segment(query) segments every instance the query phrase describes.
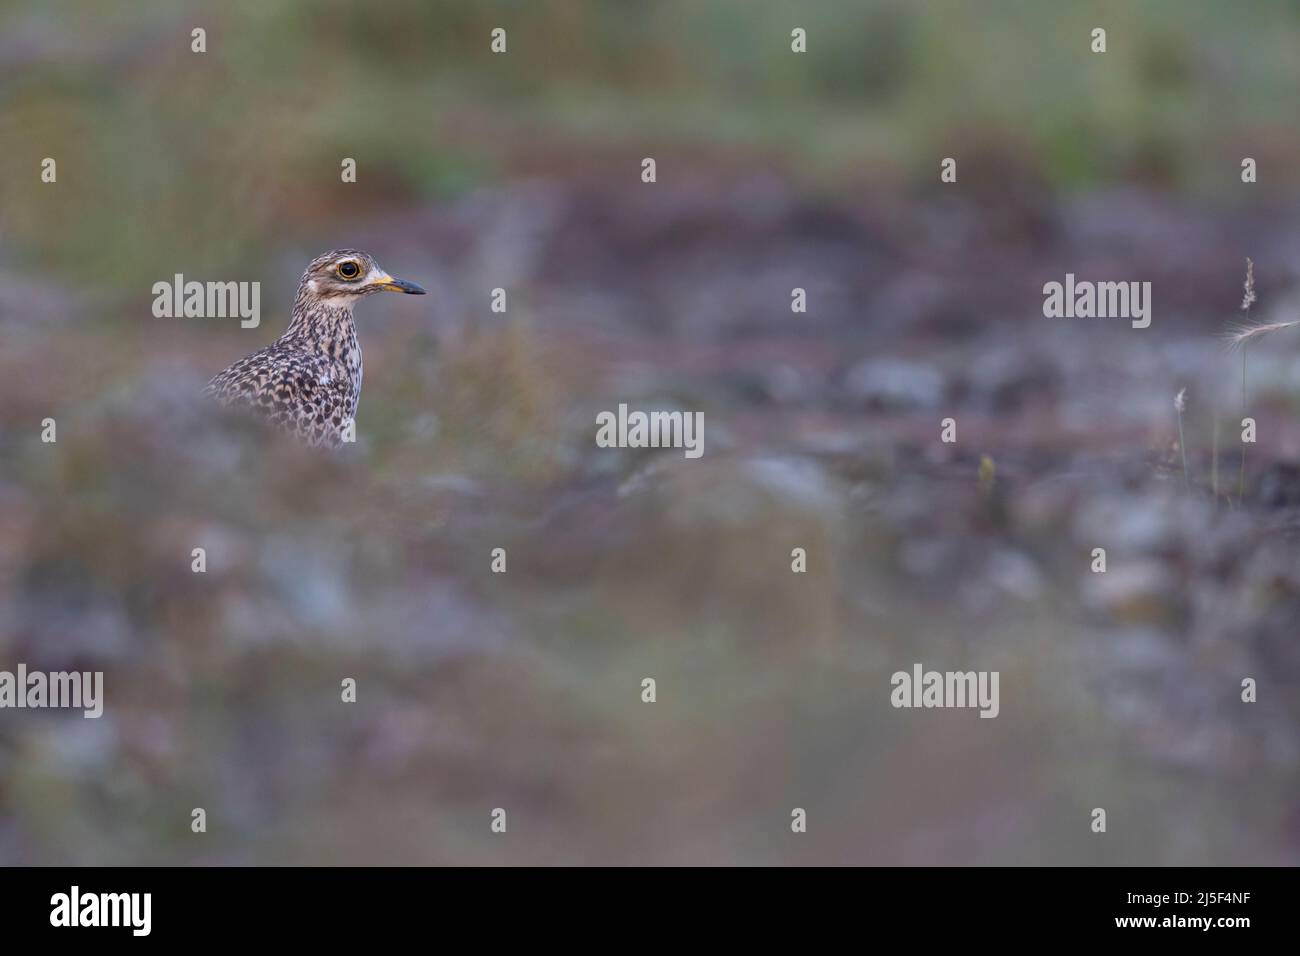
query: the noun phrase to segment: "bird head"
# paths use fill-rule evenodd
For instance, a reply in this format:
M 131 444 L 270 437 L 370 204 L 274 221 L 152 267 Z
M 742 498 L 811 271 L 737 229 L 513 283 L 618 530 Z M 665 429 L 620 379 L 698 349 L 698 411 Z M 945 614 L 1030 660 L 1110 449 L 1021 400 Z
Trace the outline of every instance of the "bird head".
M 326 305 L 350 307 L 358 298 L 377 292 L 395 292 L 424 295 L 425 290 L 414 283 L 391 277 L 369 254 L 356 250 L 336 250 L 317 257 L 308 266 L 302 277 L 299 288 L 299 298 L 315 299 Z

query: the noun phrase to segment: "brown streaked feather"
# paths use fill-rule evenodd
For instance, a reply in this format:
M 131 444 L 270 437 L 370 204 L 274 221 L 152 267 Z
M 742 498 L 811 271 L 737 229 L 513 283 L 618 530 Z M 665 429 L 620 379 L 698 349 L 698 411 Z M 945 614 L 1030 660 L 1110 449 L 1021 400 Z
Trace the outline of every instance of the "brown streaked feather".
M 345 281 L 334 269 L 342 259 L 354 259 L 361 265 L 361 279 L 377 270 L 384 283 L 393 284 L 368 254 L 355 250 L 339 250 L 317 257 L 308 266 L 300 280 L 288 328 L 276 342 L 245 357 L 210 379 L 205 392 L 224 405 L 246 409 L 312 446 L 338 446 L 357 411 L 362 380 L 362 357 L 351 310 L 356 300 L 377 290 L 373 285 Z M 405 291 L 420 289 L 404 282 Z

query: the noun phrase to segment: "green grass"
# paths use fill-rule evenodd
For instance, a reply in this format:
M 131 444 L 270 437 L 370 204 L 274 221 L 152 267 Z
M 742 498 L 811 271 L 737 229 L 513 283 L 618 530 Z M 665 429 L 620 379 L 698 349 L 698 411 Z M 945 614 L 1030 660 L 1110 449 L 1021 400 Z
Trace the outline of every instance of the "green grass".
M 236 3 L 186 12 L 171 5 L 10 4 L 0 12 L 0 27 L 45 38 L 0 94 L 0 198 L 6 211 L 6 239 L 33 263 L 89 284 L 131 289 L 177 259 L 196 269 L 247 269 L 276 248 L 385 207 L 454 197 L 519 169 L 534 170 L 545 155 L 670 154 L 669 174 L 720 150 L 776 162 L 791 175 L 824 184 L 931 182 L 938 157 L 969 149 L 971 133 L 1061 187 L 1081 188 L 1131 179 L 1229 201 L 1245 199 L 1235 172 L 1242 155 L 1266 153 L 1270 195 L 1297 191 L 1300 139 L 1292 130 L 1297 14 L 1289 5 L 1149 2 L 1067 10 L 1030 2 L 836 3 L 672 2 L 641 6 L 596 1 L 544 6 L 511 2 L 427 4 L 412 1 L 373 8 L 347 3 Z M 1106 55 L 1088 52 L 1088 30 L 1100 22 L 1110 31 Z M 188 29 L 199 22 L 209 29 L 209 53 L 191 54 Z M 36 170 L 45 155 L 59 160 L 59 184 L 40 185 Z M 345 188 L 337 179 L 342 156 L 358 159 L 360 182 Z M 809 30 L 809 54 L 790 53 L 788 31 L 795 23 Z M 488 52 L 488 32 L 499 24 L 510 32 L 506 56 Z

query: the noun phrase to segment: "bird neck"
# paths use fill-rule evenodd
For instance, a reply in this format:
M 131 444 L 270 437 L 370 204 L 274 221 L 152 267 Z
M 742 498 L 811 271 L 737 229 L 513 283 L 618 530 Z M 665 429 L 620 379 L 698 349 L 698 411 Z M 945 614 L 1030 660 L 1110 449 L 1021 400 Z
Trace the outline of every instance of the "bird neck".
M 306 346 L 311 350 L 337 357 L 351 353 L 359 353 L 351 304 L 332 305 L 313 297 L 309 298 L 301 294 L 295 300 L 289 326 L 280 338 L 280 342 L 289 342 Z

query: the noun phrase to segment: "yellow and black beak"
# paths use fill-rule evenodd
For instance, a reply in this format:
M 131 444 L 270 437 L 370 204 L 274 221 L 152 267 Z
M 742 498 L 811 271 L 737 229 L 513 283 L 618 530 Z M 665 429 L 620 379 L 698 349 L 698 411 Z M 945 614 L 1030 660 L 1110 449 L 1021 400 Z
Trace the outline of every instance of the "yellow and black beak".
M 408 294 L 425 295 L 426 291 L 417 284 L 385 275 L 369 284 L 373 287 L 382 291 L 396 292 Z

